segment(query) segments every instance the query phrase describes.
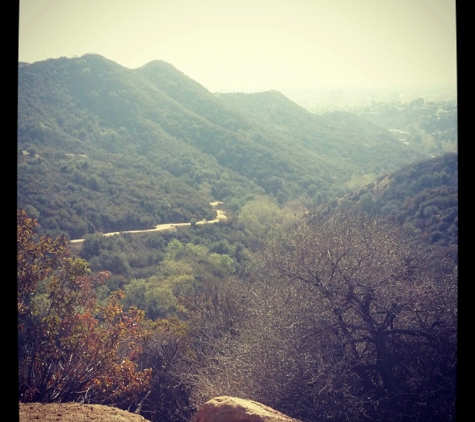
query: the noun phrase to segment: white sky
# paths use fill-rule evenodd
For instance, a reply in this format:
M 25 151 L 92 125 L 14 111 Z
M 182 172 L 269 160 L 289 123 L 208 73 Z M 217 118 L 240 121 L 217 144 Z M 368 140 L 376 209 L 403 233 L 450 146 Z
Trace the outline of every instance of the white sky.
M 50 58 L 96 53 L 129 68 L 136 68 L 157 59 L 166 61 L 213 92 L 280 90 L 313 87 L 369 87 L 423 86 L 433 84 L 456 85 L 456 33 L 455 0 L 78 0 L 20 0 L 19 43 L 19 61 L 33 62 Z

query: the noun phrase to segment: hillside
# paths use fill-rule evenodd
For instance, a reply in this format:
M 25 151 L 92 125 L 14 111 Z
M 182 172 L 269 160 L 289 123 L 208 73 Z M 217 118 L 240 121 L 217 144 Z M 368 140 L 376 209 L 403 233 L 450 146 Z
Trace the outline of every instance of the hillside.
M 434 250 L 448 250 L 453 258 L 457 260 L 458 234 L 458 155 L 454 153 L 447 153 L 442 156 L 406 165 L 397 171 L 385 176 L 381 176 L 375 181 L 341 198 L 337 201 L 339 208 L 349 203 L 357 204 L 364 210 L 406 227 L 419 237 Z
M 391 160 L 397 163 L 404 163 L 410 161 L 415 152 L 412 148 L 405 148 L 402 144 L 394 142 L 395 138 L 383 129 L 349 113 L 340 113 L 338 120 L 331 115 L 322 117 L 310 113 L 290 100 L 282 94 L 276 91 L 271 91 L 255 94 L 219 94 L 219 98 L 229 105 L 245 112 L 256 125 L 263 125 L 262 132 L 266 131 L 275 144 L 288 145 L 288 151 L 298 149 L 306 154 L 311 154 L 316 157 L 318 166 L 326 166 L 330 172 L 332 167 L 337 167 L 347 179 L 353 174 L 378 173 L 386 171 L 393 167 Z
M 277 92 L 250 94 L 213 94 L 168 63 L 155 61 L 137 69 L 127 69 L 99 55 L 86 55 L 79 58 L 60 58 L 19 66 L 18 73 L 18 205 L 40 220 L 40 231 L 55 235 L 64 232 L 73 239 L 89 233 L 153 228 L 156 224 L 214 218 L 208 203 L 216 200 L 223 201 L 233 210 L 239 209 L 250 195 L 266 194 L 283 204 L 292 199 L 314 202 L 346 193 L 353 186 L 422 158 L 422 153 L 400 142 L 388 132 L 353 116 L 337 120 L 312 115 Z
M 390 132 L 350 113 L 310 114 L 278 92 L 213 94 L 166 62 L 155 61 L 133 71 L 95 54 L 78 58 L 49 60 L 19 67 L 17 251 L 18 365 L 18 397 L 21 401 L 101 403 L 144 415 L 152 422 L 188 422 L 203 402 L 223 394 L 250 398 L 296 418 L 310 422 L 323 420 L 448 421 L 455 420 L 457 329 L 458 166 L 456 153 L 432 158 L 393 137 Z M 66 418 L 129 418 L 114 408 L 75 404 Z M 28 418 L 62 418 L 65 405 L 19 404 Z M 218 224 L 203 224 L 223 214 Z

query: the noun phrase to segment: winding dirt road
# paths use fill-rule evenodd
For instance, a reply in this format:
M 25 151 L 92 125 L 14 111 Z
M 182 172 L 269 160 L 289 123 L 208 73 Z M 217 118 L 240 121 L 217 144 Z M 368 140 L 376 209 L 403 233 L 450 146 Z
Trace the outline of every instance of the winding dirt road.
M 176 230 L 177 227 L 187 226 L 191 226 L 191 222 L 186 223 L 182 223 L 162 224 L 157 225 L 152 229 L 137 230 L 116 232 L 102 233 L 102 236 L 110 236 L 123 233 L 128 233 L 132 234 L 137 233 L 145 233 L 161 231 L 170 230 Z M 197 222 L 196 225 L 211 224 L 218 223 L 227 219 L 224 210 L 217 210 L 217 217 L 212 220 L 202 220 Z M 71 243 L 75 244 L 84 242 L 85 239 L 76 239 L 70 240 L 70 244 Z M 211 202 L 210 205 L 215 208 L 223 202 L 215 201 L 217 202 Z

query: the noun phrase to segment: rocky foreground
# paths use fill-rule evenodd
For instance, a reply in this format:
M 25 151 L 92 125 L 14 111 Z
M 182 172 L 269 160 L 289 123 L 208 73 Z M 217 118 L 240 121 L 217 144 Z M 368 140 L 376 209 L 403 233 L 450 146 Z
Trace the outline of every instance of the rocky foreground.
M 93 422 L 150 422 L 139 415 L 112 407 L 94 404 L 64 403 L 19 403 L 19 422 L 39 421 L 44 422 L 80 422 L 84 421 Z M 298 422 L 298 421 L 258 402 L 227 396 L 221 396 L 212 399 L 202 405 L 191 422 Z
M 150 422 L 142 416 L 109 406 L 93 404 L 67 403 L 20 403 L 19 408 L 19 422 L 86 422 Z
M 289 417 L 269 407 L 257 402 L 228 396 L 219 396 L 208 401 L 201 406 L 192 422 L 298 422 L 297 420 Z

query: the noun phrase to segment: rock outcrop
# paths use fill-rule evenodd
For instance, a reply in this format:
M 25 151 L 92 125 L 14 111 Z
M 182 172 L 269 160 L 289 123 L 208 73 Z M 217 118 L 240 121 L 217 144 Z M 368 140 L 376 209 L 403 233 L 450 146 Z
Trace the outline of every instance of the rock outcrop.
M 140 415 L 128 412 L 114 407 L 102 405 L 94 404 L 66 403 L 19 403 L 18 413 L 19 413 L 17 421 L 22 422 L 78 422 L 82 421 L 95 422 L 151 422 Z M 6 416 L 6 419 L 16 420 L 14 418 Z
M 227 396 L 218 396 L 202 404 L 192 422 L 300 422 L 269 407 L 257 402 L 250 400 Z

